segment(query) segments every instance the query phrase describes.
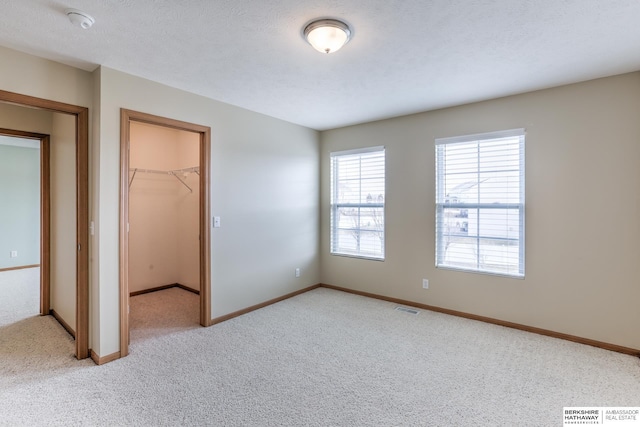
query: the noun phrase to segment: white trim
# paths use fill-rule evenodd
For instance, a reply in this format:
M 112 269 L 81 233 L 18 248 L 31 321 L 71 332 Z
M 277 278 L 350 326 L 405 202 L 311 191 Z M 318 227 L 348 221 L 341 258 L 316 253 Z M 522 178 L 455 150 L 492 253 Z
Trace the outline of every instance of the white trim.
M 365 153 L 381 151 L 385 150 L 385 146 L 377 146 L 375 147 L 369 147 L 356 149 L 346 150 L 342 151 L 330 152 L 330 157 L 350 155 L 361 154 Z
M 525 280 L 525 275 L 520 273 L 503 273 L 481 270 L 468 269 L 456 267 L 445 265 L 436 265 L 435 268 L 439 269 L 459 272 L 466 273 L 470 273 L 487 275 L 501 277 L 511 279 Z
M 503 138 L 520 136 L 524 136 L 526 132 L 526 128 L 517 128 L 508 130 L 473 134 L 460 136 L 450 137 L 436 138 L 435 141 L 436 144 L 446 144 L 455 143 L 476 141 L 481 140 L 487 140 Z

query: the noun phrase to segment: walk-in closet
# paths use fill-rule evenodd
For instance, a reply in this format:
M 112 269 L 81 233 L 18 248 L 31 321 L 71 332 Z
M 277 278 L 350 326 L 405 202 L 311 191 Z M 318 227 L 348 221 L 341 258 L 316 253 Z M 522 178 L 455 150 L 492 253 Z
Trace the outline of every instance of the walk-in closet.
M 132 122 L 130 127 L 129 202 L 129 261 L 130 323 L 132 344 L 146 335 L 164 329 L 169 332 L 178 329 L 197 327 L 199 323 L 199 293 L 200 280 L 199 249 L 199 134 L 191 132 L 137 122 Z

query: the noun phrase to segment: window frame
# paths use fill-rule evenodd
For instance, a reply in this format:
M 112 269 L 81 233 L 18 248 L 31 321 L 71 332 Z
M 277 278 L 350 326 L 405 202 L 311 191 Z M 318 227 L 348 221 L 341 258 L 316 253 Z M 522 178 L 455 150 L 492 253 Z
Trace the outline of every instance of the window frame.
M 386 254 L 386 149 L 384 145 L 364 148 L 330 152 L 330 255 L 355 258 L 360 259 L 378 261 L 384 261 Z M 338 173 L 335 172 L 337 158 L 351 156 L 375 153 L 382 152 L 383 160 L 382 176 L 384 183 L 384 194 L 382 203 L 365 202 L 355 203 L 336 202 L 339 188 L 338 183 Z M 338 235 L 340 229 L 336 220 L 340 208 L 350 208 L 359 210 L 365 208 L 382 208 L 382 234 L 381 251 L 380 256 L 366 252 L 364 254 L 353 251 L 347 251 L 338 247 L 339 242 Z M 372 230 L 363 229 L 360 224 L 354 229 L 359 232 Z M 360 174 L 358 180 L 362 183 L 362 174 Z M 362 218 L 358 212 L 358 219 Z
M 442 138 L 435 138 L 435 173 L 436 189 L 435 202 L 436 207 L 435 218 L 435 235 L 436 239 L 435 256 L 435 268 L 475 273 L 501 276 L 519 279 L 524 279 L 525 275 L 525 150 L 526 129 L 522 128 L 508 130 Z M 482 167 L 480 160 L 480 148 L 483 142 L 489 143 L 502 138 L 513 138 L 518 137 L 519 153 L 518 157 L 519 163 L 518 171 L 519 175 L 519 202 L 515 203 L 467 203 L 446 201 L 442 202 L 439 198 L 446 197 L 443 177 L 448 174 L 442 171 L 445 153 L 439 148 L 448 145 L 475 142 L 477 146 L 478 166 L 474 172 L 480 175 Z M 488 239 L 495 240 L 518 241 L 518 272 L 504 272 L 482 269 L 480 265 L 480 255 L 478 250 L 475 255 L 476 268 L 467 268 L 444 263 L 446 252 L 443 248 L 446 235 L 443 231 L 445 227 L 445 209 L 490 210 L 518 210 L 519 226 L 517 239 L 506 237 L 502 238 L 483 236 L 478 232 L 475 238 L 478 249 L 481 240 Z M 481 216 L 478 214 L 478 224 Z

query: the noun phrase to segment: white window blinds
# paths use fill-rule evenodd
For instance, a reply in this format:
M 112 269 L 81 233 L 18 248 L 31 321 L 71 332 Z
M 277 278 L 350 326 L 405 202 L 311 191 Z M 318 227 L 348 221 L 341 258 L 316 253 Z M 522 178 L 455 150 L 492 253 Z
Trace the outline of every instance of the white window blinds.
M 436 266 L 519 277 L 524 277 L 524 145 L 525 137 L 524 128 L 506 131 L 460 137 L 436 139 Z
M 365 149 L 336 152 L 330 153 L 331 163 L 331 254 L 344 255 L 381 260 L 384 259 L 385 237 L 384 216 L 385 194 L 385 147 L 374 147 Z

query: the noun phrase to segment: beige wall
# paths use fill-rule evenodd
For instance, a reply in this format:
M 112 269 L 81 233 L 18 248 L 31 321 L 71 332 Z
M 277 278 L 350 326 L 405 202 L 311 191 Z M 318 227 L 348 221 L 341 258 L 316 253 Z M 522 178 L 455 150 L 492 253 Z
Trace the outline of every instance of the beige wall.
M 192 193 L 172 175 L 137 172 L 130 187 L 129 206 L 130 233 L 129 238 L 129 291 L 133 292 L 176 283 L 199 290 L 199 178 L 195 172 L 186 177 L 179 175 L 193 189 Z M 199 134 L 133 122 L 130 131 L 130 167 L 134 168 L 166 171 L 199 166 Z
M 82 70 L 23 53 L 4 47 L 0 46 L 0 55 L 2 66 L 0 70 L 0 89 L 17 93 L 85 107 L 92 107 L 93 89 L 92 74 Z
M 75 140 L 75 117 L 66 114 L 52 113 L 53 117 L 50 145 L 50 197 L 51 251 L 51 276 L 50 297 L 51 307 L 72 329 L 76 329 L 76 176 L 75 161 L 76 157 Z
M 126 108 L 212 127 L 212 214 L 222 217 L 222 228 L 212 230 L 212 303 L 214 318 L 321 281 L 347 287 L 426 303 L 636 348 L 640 348 L 637 326 L 640 322 L 638 275 L 640 254 L 639 201 L 637 196 L 640 125 L 640 77 L 637 73 L 449 109 L 323 132 L 320 152 L 315 131 L 102 67 L 90 73 L 0 47 L 0 89 L 91 108 L 91 218 L 97 225 L 91 241 L 90 346 L 101 357 L 119 350 L 118 226 L 119 184 L 119 108 Z M 527 128 L 527 206 L 527 278 L 519 280 L 434 269 L 434 138 L 519 127 Z M 387 258 L 383 263 L 328 256 L 328 151 L 375 145 L 387 146 Z M 423 276 L 432 282 L 429 290 L 420 289 Z M 295 279 L 293 270 L 302 267 L 302 278 Z M 319 242 L 322 276 L 318 259 Z
M 324 132 L 321 136 L 321 281 L 326 283 L 542 328 L 638 349 L 640 345 L 640 308 L 640 261 L 640 197 L 640 72 L 511 97 Z M 526 276 L 524 280 L 446 270 L 435 268 L 435 205 L 434 138 L 526 127 Z M 385 145 L 387 154 L 386 259 L 383 263 L 329 255 L 329 151 L 378 145 Z M 430 290 L 422 290 L 421 278 L 430 279 Z
M 318 256 L 319 186 L 318 132 L 106 68 L 100 68 L 91 73 L 0 47 L 0 89 L 90 108 L 90 178 L 91 220 L 95 222 L 95 235 L 91 237 L 90 268 L 90 347 L 102 357 L 119 351 L 118 211 L 119 201 L 119 151 L 120 107 L 212 127 L 211 193 L 212 213 L 222 217 L 222 228 L 212 230 L 212 316 L 218 317 L 319 282 Z M 302 277 L 294 278 L 295 267 L 302 268 Z
M 185 187 L 179 184 L 180 198 L 178 202 L 177 224 L 178 228 L 177 257 L 179 266 L 177 279 L 178 283 L 196 290 L 200 290 L 199 233 L 199 203 L 200 179 L 198 174 L 192 173 L 182 178 L 194 192 L 190 194 Z M 200 142 L 199 134 L 191 132 L 180 132 L 179 137 L 179 148 L 176 156 L 179 162 L 178 169 L 199 166 Z
M 0 103 L 0 127 L 7 129 L 46 134 L 51 134 L 53 116 L 52 118 L 52 112 L 3 103 Z
M 93 106 L 93 74 L 87 72 L 0 46 L 0 89 L 8 91 L 90 108 Z M 89 345 L 99 353 L 99 323 L 94 322 L 94 317 L 100 315 L 100 308 L 95 298 L 99 295 L 98 281 L 92 280 L 90 284 L 90 296 L 95 304 L 91 306 L 90 314 L 91 332 L 89 336 Z M 50 126 L 46 129 L 36 129 L 31 127 L 32 122 L 27 119 L 27 126 L 20 129 L 51 134 L 53 123 L 52 113 L 23 107 L 17 107 L 25 110 L 29 110 L 50 116 L 49 120 Z M 91 261 L 91 273 L 98 270 L 98 261 L 94 253 L 90 253 Z M 65 319 L 70 326 L 74 326 L 75 321 L 70 322 Z M 96 241 L 97 236 L 93 236 L 92 243 Z M 90 145 L 90 155 L 94 154 Z M 89 114 L 91 118 L 93 113 L 90 109 Z M 90 218 L 93 218 L 93 212 L 90 212 Z M 91 198 L 96 194 L 92 191 Z
M 319 279 L 318 261 L 319 187 L 318 135 L 315 131 L 102 67 L 100 71 L 99 154 L 96 158 L 100 172 L 97 191 L 99 195 L 100 311 L 100 355 L 108 355 L 119 350 L 118 259 L 119 150 L 120 107 L 212 127 L 211 157 L 211 212 L 222 219 L 222 228 L 211 229 L 211 282 L 212 317 L 218 317 L 317 283 Z M 302 277 L 294 278 L 295 267 L 302 268 Z
M 90 347 L 97 355 L 102 355 L 100 347 L 100 325 L 106 321 L 100 309 L 101 290 L 99 286 L 100 280 L 100 246 L 99 242 L 100 206 L 99 180 L 100 174 L 100 147 L 94 142 L 100 139 L 101 83 L 101 71 L 98 67 L 91 75 L 92 80 L 91 93 L 93 99 L 89 112 L 91 118 L 89 136 L 89 174 L 90 184 L 89 188 L 90 220 L 93 225 L 93 232 L 90 238 L 90 269 L 89 274 L 90 278 L 89 325 L 89 337 Z

